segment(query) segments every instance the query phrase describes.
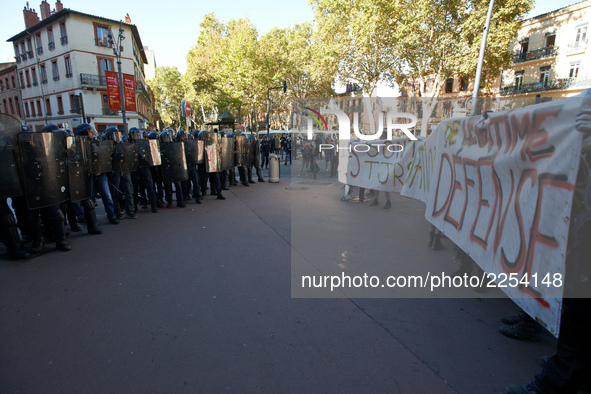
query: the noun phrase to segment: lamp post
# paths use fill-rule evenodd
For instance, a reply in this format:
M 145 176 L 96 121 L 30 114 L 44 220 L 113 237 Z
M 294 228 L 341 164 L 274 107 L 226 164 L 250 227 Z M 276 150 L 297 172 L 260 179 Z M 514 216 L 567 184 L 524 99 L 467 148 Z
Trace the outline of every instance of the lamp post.
M 490 0 L 489 7 L 486 20 L 481 43 L 477 68 L 472 97 L 472 101 L 471 116 L 476 115 L 477 101 L 479 90 L 482 71 L 484 57 L 487 39 L 488 36 L 491 18 L 494 5 L 494 0 Z
M 120 21 L 119 31 L 118 33 L 117 40 L 115 41 L 111 31 L 108 36 L 110 45 L 113 45 L 113 52 L 116 57 L 117 61 L 118 75 L 118 79 L 120 94 L 120 100 L 122 117 L 123 127 L 123 132 L 126 138 L 128 135 L 128 131 L 126 119 L 125 100 L 124 92 L 123 79 L 121 65 L 121 53 L 124 49 L 122 45 L 122 42 L 125 38 L 123 34 L 122 22 Z
M 270 121 L 269 117 L 270 107 L 270 101 L 269 94 L 270 90 L 277 89 L 282 89 L 285 94 L 287 89 L 286 81 L 283 81 L 282 85 L 281 86 L 268 88 L 267 93 L 267 112 L 266 119 L 267 137 L 270 133 Z

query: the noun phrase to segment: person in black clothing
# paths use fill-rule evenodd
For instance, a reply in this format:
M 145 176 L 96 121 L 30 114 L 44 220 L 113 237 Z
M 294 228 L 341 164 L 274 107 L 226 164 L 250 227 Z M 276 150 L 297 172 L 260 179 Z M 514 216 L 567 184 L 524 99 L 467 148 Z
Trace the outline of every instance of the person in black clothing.
M 261 168 L 268 168 L 269 162 L 269 156 L 271 148 L 271 144 L 266 135 L 265 135 L 262 140 L 260 144 L 261 160 Z

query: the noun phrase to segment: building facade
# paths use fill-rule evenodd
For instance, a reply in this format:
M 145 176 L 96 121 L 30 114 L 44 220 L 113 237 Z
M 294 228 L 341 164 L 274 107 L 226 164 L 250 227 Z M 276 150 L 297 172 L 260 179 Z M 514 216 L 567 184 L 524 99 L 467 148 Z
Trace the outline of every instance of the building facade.
M 22 123 L 24 119 L 22 118 L 23 109 L 22 111 L 21 89 L 17 77 L 17 69 L 16 62 L 11 62 L 7 63 L 0 63 L 0 113 L 10 114 L 18 118 Z
M 45 124 L 56 124 L 65 128 L 72 128 L 82 122 L 92 123 L 99 132 L 112 125 L 124 129 L 120 108 L 109 108 L 106 84 L 105 71 L 117 71 L 117 58 L 113 50 L 120 28 L 125 39 L 121 43 L 121 68 L 123 73 L 134 75 L 135 83 L 137 112 L 126 112 L 127 126 L 148 129 L 153 125 L 153 108 L 149 88 L 145 83 L 144 65 L 147 61 L 137 27 L 132 24 L 128 16 L 121 22 L 97 16 L 82 13 L 65 8 L 59 0 L 55 4 L 55 8 L 52 12 L 48 3 L 44 0 L 41 4 L 41 18 L 27 6 L 23 11 L 26 29 L 7 40 L 13 43 L 17 68 L 17 81 L 21 85 L 24 122 L 35 130 L 41 130 Z
M 530 97 L 539 102 L 568 97 L 578 94 L 583 90 L 591 87 L 591 62 L 590 53 L 587 49 L 588 45 L 587 31 L 591 20 L 591 1 L 583 1 L 554 11 L 531 18 L 523 22 L 513 46 L 514 54 L 512 65 L 509 69 L 504 70 L 500 91 L 500 95 L 507 98 L 516 97 Z

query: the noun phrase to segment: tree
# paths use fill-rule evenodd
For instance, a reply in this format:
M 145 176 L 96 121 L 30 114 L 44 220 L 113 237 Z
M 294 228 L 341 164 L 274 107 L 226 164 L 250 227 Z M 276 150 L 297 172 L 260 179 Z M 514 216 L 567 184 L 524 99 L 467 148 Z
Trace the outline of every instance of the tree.
M 154 79 L 147 81 L 147 83 L 151 88 L 156 102 L 156 106 L 159 110 L 162 120 L 168 125 L 172 124 L 172 120 L 180 120 L 180 105 L 185 95 L 185 90 L 181 82 L 181 75 L 176 67 L 157 67 L 156 74 Z

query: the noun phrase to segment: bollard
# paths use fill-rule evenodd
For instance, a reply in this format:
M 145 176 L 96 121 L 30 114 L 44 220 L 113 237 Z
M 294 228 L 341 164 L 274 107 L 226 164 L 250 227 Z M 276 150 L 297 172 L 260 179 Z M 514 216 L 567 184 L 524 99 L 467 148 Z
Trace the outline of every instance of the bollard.
M 269 157 L 269 182 L 275 183 L 279 182 L 280 173 L 279 168 L 279 160 L 277 155 L 275 154 L 270 154 Z

